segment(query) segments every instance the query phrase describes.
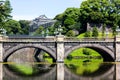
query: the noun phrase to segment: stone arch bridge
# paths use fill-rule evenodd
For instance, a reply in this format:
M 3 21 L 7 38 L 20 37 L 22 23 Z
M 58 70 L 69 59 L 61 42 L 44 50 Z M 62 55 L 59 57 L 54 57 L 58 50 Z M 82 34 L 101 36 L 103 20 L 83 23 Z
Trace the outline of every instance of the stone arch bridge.
M 11 55 L 12 55 L 12 53 L 22 48 L 31 47 L 38 48 L 43 50 L 49 53 L 52 58 L 57 62 L 64 62 L 64 58 L 66 58 L 70 53 L 71 52 L 76 49 L 83 47 L 85 47 L 93 49 L 100 53 L 101 55 L 104 59 L 104 61 L 120 61 L 120 47 L 119 49 L 120 43 L 120 39 L 118 37 L 109 39 L 96 39 L 92 38 L 84 39 L 71 38 L 67 38 L 62 35 L 57 35 L 59 36 L 49 37 L 42 38 L 40 37 L 33 37 L 27 36 L 23 37 L 19 36 L 7 36 L 9 37 L 1 36 L 0 39 L 0 61 L 3 62 Z

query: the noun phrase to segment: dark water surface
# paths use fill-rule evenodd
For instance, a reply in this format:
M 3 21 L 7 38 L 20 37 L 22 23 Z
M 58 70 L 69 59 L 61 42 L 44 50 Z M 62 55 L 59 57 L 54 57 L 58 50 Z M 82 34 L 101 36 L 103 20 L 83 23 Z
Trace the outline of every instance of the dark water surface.
M 7 64 L 1 64 L 3 69 L 3 80 L 120 80 L 120 64 L 118 63 L 106 63 L 90 62 L 86 62 L 82 63 L 68 63 L 70 64 L 58 63 L 51 64 L 45 63 L 33 63 L 17 64 L 13 63 Z

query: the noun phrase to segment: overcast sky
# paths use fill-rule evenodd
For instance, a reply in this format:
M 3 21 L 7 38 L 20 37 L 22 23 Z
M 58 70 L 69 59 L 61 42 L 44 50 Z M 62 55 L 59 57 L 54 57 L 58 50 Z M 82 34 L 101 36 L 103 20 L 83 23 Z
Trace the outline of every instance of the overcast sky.
M 11 5 L 13 9 L 12 12 L 13 19 L 18 20 L 31 20 L 35 18 L 40 16 L 41 15 L 45 14 L 48 18 L 54 18 L 56 15 L 61 13 L 65 11 L 66 9 L 66 8 L 70 7 L 74 7 L 79 8 L 81 3 L 83 0 L 10 0 Z

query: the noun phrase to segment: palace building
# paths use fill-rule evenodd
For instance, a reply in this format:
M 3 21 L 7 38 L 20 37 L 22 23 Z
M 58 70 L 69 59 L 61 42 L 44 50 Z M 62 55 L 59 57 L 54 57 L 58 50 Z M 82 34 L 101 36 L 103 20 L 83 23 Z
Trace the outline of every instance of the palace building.
M 49 18 L 48 18 L 44 15 L 40 15 L 40 16 L 34 19 L 30 22 L 29 35 L 33 35 L 31 34 L 36 31 L 40 26 L 44 26 L 42 27 L 46 28 L 53 25 L 53 24 L 57 21 Z

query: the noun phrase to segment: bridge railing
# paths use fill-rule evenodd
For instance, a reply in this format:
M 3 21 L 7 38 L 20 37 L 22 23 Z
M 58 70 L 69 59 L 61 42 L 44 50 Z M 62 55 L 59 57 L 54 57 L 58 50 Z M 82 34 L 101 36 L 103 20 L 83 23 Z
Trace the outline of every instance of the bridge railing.
M 21 37 L 17 36 L 19 37 L 2 37 L 0 40 L 0 41 L 5 42 L 56 42 L 57 40 L 58 39 L 54 36 L 42 37 Z M 64 37 L 63 41 L 64 39 L 64 42 L 111 42 L 115 41 L 115 38 L 92 38 L 94 37 L 88 38 L 82 38 L 68 37 Z
M 94 37 L 90 38 L 80 38 L 82 39 L 78 38 L 71 37 L 68 37 L 64 38 L 64 41 L 67 42 L 81 42 L 79 41 L 84 42 L 92 42 L 90 41 L 96 42 L 100 41 L 107 42 L 111 42 L 112 41 L 113 43 L 114 39 L 115 38 L 92 38 Z
M 48 38 L 44 37 L 46 38 L 41 37 L 37 38 L 23 38 L 19 37 L 15 38 L 11 37 L 13 38 L 9 37 L 5 39 L 3 39 L 3 41 L 8 42 L 55 42 L 56 39 L 53 37 L 46 37 Z

